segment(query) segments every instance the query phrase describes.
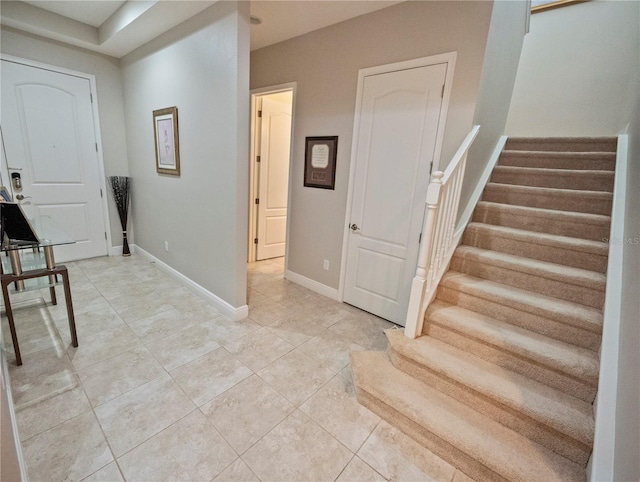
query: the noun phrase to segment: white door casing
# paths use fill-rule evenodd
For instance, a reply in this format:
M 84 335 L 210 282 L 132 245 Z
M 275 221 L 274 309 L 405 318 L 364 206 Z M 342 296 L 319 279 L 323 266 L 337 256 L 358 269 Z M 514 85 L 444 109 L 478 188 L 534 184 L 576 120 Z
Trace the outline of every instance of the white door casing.
M 2 59 L 2 90 L 1 123 L 6 152 L 6 162 L 10 173 L 20 173 L 23 189 L 12 193 L 24 195 L 23 208 L 28 215 L 49 215 L 76 243 L 55 249 L 58 262 L 106 255 L 108 238 L 105 220 L 103 177 L 98 148 L 91 82 L 88 78 Z
M 437 168 L 455 55 L 445 55 L 419 61 L 361 71 L 356 112 L 350 193 L 350 208 L 347 213 L 347 232 L 345 239 L 343 297 L 344 301 L 395 323 L 404 325 L 412 278 L 416 265 L 431 163 Z
M 7 192 L 12 196 L 12 190 L 11 186 L 9 173 L 7 169 L 5 154 L 4 140 L 2 138 L 2 130 L 0 124 L 0 178 L 1 180 L 0 185 L 6 188 Z
M 259 176 L 259 193 L 257 237 L 257 260 L 285 256 L 286 243 L 287 209 L 291 136 L 291 124 L 293 92 L 289 91 L 262 96 L 262 110 L 261 124 Z

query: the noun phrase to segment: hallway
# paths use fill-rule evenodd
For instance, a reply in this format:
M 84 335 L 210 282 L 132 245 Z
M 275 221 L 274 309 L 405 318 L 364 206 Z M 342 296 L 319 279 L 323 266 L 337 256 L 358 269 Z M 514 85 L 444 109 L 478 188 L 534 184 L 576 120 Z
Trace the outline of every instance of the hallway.
M 80 347 L 71 348 L 64 305 L 44 305 L 39 291 L 16 296 L 16 321 L 24 365 L 15 367 L 5 316 L 2 325 L 23 451 L 32 481 L 83 480 L 385 480 L 461 480 L 462 474 L 357 403 L 351 379 L 348 351 L 382 349 L 387 345 L 383 330 L 393 325 L 352 307 L 328 299 L 283 279 L 282 258 L 248 265 L 250 318 L 234 323 L 140 256 L 127 257 L 97 258 L 69 264 Z

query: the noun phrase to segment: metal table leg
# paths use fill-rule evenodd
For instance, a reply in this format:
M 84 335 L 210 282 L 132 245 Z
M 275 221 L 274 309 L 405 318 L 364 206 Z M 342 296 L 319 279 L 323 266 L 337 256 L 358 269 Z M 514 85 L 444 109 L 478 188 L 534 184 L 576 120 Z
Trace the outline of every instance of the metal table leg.
M 12 274 L 19 276 L 23 273 L 22 269 L 21 262 L 18 250 L 13 249 L 8 251 L 9 256 L 12 269 Z M 16 280 L 15 285 L 16 291 L 24 291 L 24 280 Z
M 65 266 L 61 273 L 63 280 L 64 289 L 67 312 L 70 331 L 72 340 L 72 344 L 74 347 L 78 347 L 78 342 L 75 321 L 69 278 L 68 271 Z
M 55 261 L 52 246 L 44 246 L 43 248 L 45 257 L 45 261 L 47 269 L 51 270 L 55 268 Z M 57 301 L 55 289 L 55 284 L 57 280 L 57 275 L 49 275 L 49 282 L 51 285 L 49 289 L 51 297 L 51 301 L 53 305 L 57 305 Z
M 22 365 L 22 361 L 15 327 L 13 314 L 10 302 L 8 290 L 8 286 L 12 281 L 5 281 L 3 278 L 2 283 L 3 300 L 4 298 L 5 310 L 9 323 L 10 330 L 15 354 L 16 358 L 16 363 L 18 366 Z

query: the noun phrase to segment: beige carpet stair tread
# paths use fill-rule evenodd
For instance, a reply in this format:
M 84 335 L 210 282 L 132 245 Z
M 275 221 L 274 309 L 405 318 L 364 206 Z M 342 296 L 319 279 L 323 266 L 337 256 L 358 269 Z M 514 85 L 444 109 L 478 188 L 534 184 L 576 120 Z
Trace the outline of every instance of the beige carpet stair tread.
M 542 233 L 525 229 L 514 228 L 478 222 L 470 222 L 464 232 L 461 243 L 466 245 L 514 255 L 519 255 L 538 260 L 602 273 L 606 273 L 608 260 L 608 245 L 603 242 L 553 234 Z
M 473 221 L 534 231 L 593 240 L 601 241 L 609 236 L 611 218 L 607 215 L 601 215 L 514 205 L 484 201 L 480 201 L 477 205 L 473 215 Z
M 500 320 L 542 335 L 581 347 L 596 352 L 600 349 L 601 334 L 582 328 L 579 321 L 577 326 L 571 314 L 551 312 L 547 311 L 537 315 L 535 307 L 526 307 L 531 311 L 525 311 L 518 308 L 518 300 L 499 299 L 487 298 L 487 294 L 482 289 L 478 290 L 476 283 L 469 284 L 452 282 L 449 287 L 440 283 L 437 290 L 437 299 L 474 311 L 494 319 Z M 486 280 L 475 278 L 481 283 Z M 482 296 L 477 296 L 474 292 Z
M 460 245 L 454 253 L 453 257 L 463 260 L 471 260 L 497 267 L 528 274 L 551 280 L 559 281 L 595 290 L 604 291 L 606 287 L 606 276 L 601 273 L 556 264 L 484 249 L 471 246 Z
M 587 152 L 616 152 L 617 141 L 617 137 L 539 137 L 535 138 L 519 137 L 509 137 L 504 148 L 510 150 L 544 151 Z
M 411 339 L 405 336 L 402 330 L 392 329 L 387 331 L 390 349 L 415 362 L 476 392 L 573 438 L 589 446 L 592 444 L 594 428 L 592 405 L 511 371 L 504 369 L 438 340 L 427 336 Z
M 480 314 L 436 299 L 428 308 L 427 317 L 430 323 L 437 323 L 466 336 L 474 338 L 505 351 L 571 376 L 593 385 L 597 385 L 599 366 L 598 356 L 595 352 L 553 339 Z
M 394 367 L 384 354 L 375 352 L 352 352 L 351 357 L 353 375 L 359 398 L 368 400 L 367 406 L 374 411 L 381 407 L 386 413 L 382 416 L 404 418 L 412 422 L 411 427 L 420 433 L 408 433 L 415 438 L 435 438 L 454 447 L 463 454 L 477 461 L 479 470 L 483 468 L 506 480 L 531 481 L 565 481 L 584 480 L 585 474 L 583 468 L 449 397 L 429 387 Z M 455 464 L 449 450 L 442 450 L 438 455 Z
M 579 170 L 526 167 L 504 166 L 499 165 L 494 168 L 491 177 L 491 182 L 502 184 L 522 185 L 562 189 L 613 192 L 614 172 L 606 170 Z
M 557 210 L 605 215 L 610 215 L 613 194 L 606 192 L 526 186 L 488 182 L 485 187 L 482 197 L 483 201 L 511 204 Z
M 601 241 L 590 240 L 566 236 L 542 233 L 521 229 L 476 222 L 472 222 L 467 225 L 467 230 L 490 232 L 494 235 L 517 240 L 525 240 L 552 248 L 560 248 L 592 254 L 600 256 L 608 256 L 608 244 Z
M 564 220 L 570 220 L 587 225 L 601 225 L 610 223 L 611 219 L 610 215 L 604 215 L 589 213 L 576 212 L 516 205 L 510 205 L 502 203 L 497 203 L 486 201 L 480 201 L 476 208 L 494 208 L 515 213 L 521 216 L 549 218 L 556 218 Z
M 583 152 L 575 153 L 571 152 L 533 151 L 503 150 L 499 159 L 498 166 L 506 166 L 578 170 L 582 169 L 589 170 L 604 170 L 613 172 L 615 168 L 616 153 L 590 152 Z
M 462 273 L 450 270 L 442 277 L 441 285 L 459 291 L 465 292 L 479 298 L 496 302 L 526 312 L 554 320 L 595 333 L 602 334 L 603 311 L 597 309 L 520 289 L 511 287 L 497 282 L 483 279 Z
M 467 246 L 461 246 L 456 249 L 450 262 L 449 269 L 542 295 L 564 300 L 602 310 L 604 303 L 605 291 L 604 284 L 590 275 L 602 275 L 601 273 L 568 267 L 564 270 L 556 269 L 558 265 L 493 251 Z M 479 250 L 473 252 L 469 250 Z
M 476 481 L 584 481 L 593 443 L 595 428 L 593 401 L 597 392 L 604 303 L 617 147 L 617 137 L 528 138 L 509 137 L 448 266 L 425 315 L 422 335 L 413 340 L 398 329 L 387 330 L 387 352 L 351 352 L 351 365 L 358 401 Z
M 480 326 L 480 334 L 470 330 L 456 319 L 446 318 L 446 313 L 429 313 L 423 329 L 423 333 L 507 370 L 514 372 L 560 391 L 568 395 L 588 403 L 593 403 L 597 390 L 596 382 L 584 380 L 569 373 L 571 366 L 563 366 L 559 369 L 555 369 L 550 362 L 538 361 L 547 354 L 521 354 L 522 347 L 514 344 L 507 337 L 503 343 L 494 343 L 495 339 L 484 341 L 482 335 L 492 335 L 484 332 Z M 494 320 L 500 320 L 504 323 L 544 337 L 586 350 L 596 357 L 596 350 L 599 346 L 599 335 L 574 328 L 567 325 L 554 324 L 547 319 L 520 312 L 503 307 L 497 313 L 491 311 L 491 304 L 477 299 L 475 303 L 468 303 L 467 296 L 463 295 L 457 299 L 461 302 L 455 305 Z M 541 438 L 533 439 L 579 463 L 587 461 L 582 458 L 576 459 L 569 455 L 573 450 L 558 452 L 558 446 L 546 443 L 543 433 Z M 440 288 L 441 301 L 447 300 L 447 288 Z M 503 423 L 507 423 L 501 419 L 495 418 Z M 516 429 L 516 425 L 508 427 Z M 414 377 L 417 373 L 410 372 Z M 578 369 L 578 373 L 585 371 Z

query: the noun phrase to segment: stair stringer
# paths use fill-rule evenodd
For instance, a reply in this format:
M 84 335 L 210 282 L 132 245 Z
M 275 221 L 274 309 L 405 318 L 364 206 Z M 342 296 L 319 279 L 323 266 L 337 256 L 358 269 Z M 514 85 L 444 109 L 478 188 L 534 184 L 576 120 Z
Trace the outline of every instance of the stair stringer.
M 478 466 L 477 454 L 470 454 L 464 451 L 459 450 L 454 444 L 450 444 L 453 448 L 442 449 L 443 444 L 420 440 L 424 437 L 416 434 L 420 430 L 420 424 L 409 414 L 403 414 L 399 417 L 393 403 L 386 403 L 370 391 L 364 390 L 358 384 L 357 365 L 354 360 L 352 367 L 354 372 L 354 379 L 359 400 L 364 404 L 381 415 L 393 424 L 397 426 L 424 445 L 428 448 L 433 447 L 434 452 L 450 462 L 467 474 L 477 479 L 500 480 L 546 480 L 538 477 L 538 475 L 523 479 L 517 474 L 501 475 L 501 470 L 494 470 L 486 471 L 487 466 L 492 466 L 492 470 L 496 468 L 490 463 L 482 463 Z M 542 204 L 542 207 L 518 206 L 519 199 L 518 196 L 512 197 L 507 196 L 492 203 L 484 201 L 483 205 L 485 208 L 492 205 L 511 206 L 511 204 L 500 204 L 505 203 L 515 202 L 514 216 L 519 212 L 530 213 L 535 217 L 541 220 L 550 215 L 558 219 L 555 221 L 558 226 L 548 233 L 552 236 L 560 236 L 581 237 L 584 233 L 584 239 L 588 239 L 596 242 L 605 241 L 605 238 L 609 231 L 609 226 L 611 219 L 601 207 L 597 208 L 594 215 L 581 207 L 580 212 L 573 214 L 570 210 L 554 211 L 552 206 Z M 555 159 L 559 159 L 561 165 L 557 169 L 565 169 L 569 171 L 573 170 L 578 171 L 591 169 L 594 163 L 598 162 L 597 166 L 599 170 L 606 170 L 606 167 L 610 165 L 610 152 L 604 152 L 599 148 L 590 149 L 586 148 L 587 154 L 575 156 L 585 166 L 575 167 L 570 163 L 570 155 L 567 153 L 561 153 L 555 152 L 553 148 L 548 146 L 542 149 L 544 155 L 536 157 L 535 153 L 531 151 L 531 144 L 526 142 L 522 145 L 527 148 L 526 156 L 522 156 L 518 157 L 518 165 L 526 168 L 528 160 L 536 159 L 536 169 L 554 169 L 553 163 Z M 483 192 L 484 188 L 491 178 L 491 173 L 494 165 L 499 161 L 499 155 L 494 156 L 494 162 L 489 164 L 492 168 L 487 168 L 481 179 L 482 189 L 477 188 L 469 203 L 463 212 L 461 216 L 455 232 L 455 238 L 458 243 L 462 242 L 462 238 L 464 230 L 471 219 L 477 222 L 487 222 L 500 225 L 501 215 L 493 215 L 493 218 L 478 218 L 477 210 L 479 206 L 473 208 L 478 202 L 480 205 L 481 195 L 477 191 Z M 591 443 L 589 442 L 579 450 L 581 453 L 576 458 L 576 454 L 571 454 L 572 449 L 561 448 L 555 447 L 555 451 L 563 455 L 556 453 L 552 458 L 557 456 L 564 460 L 572 467 L 570 477 L 567 473 L 560 478 L 563 480 L 584 480 L 585 476 L 584 470 L 590 451 Z M 411 363 L 391 351 L 389 355 L 391 359 L 390 361 L 388 357 L 384 358 L 400 373 L 417 381 L 422 379 L 421 385 L 425 381 L 425 377 L 419 373 L 420 367 L 411 367 Z M 599 345 L 598 340 L 598 334 L 595 325 L 593 329 L 590 328 L 584 333 L 589 332 L 590 337 L 589 341 L 580 345 L 584 348 L 596 351 Z M 544 222 L 540 221 L 532 232 L 546 233 Z M 558 330 L 562 330 L 563 322 L 562 317 L 553 321 Z M 606 140 L 598 139 L 600 146 L 605 145 L 615 145 L 615 141 Z M 602 260 L 593 263 L 596 272 L 602 272 Z M 549 450 L 547 447 L 536 447 L 537 442 L 531 441 L 533 451 L 537 453 L 540 449 Z M 598 194 L 584 196 L 585 199 L 599 199 L 607 195 Z M 450 461 L 451 458 L 441 454 L 442 451 L 456 454 L 455 458 L 460 460 Z M 592 306 L 590 309 L 595 307 L 601 309 L 601 300 L 589 301 Z M 581 221 L 586 221 L 590 227 L 585 233 L 583 229 L 579 228 Z M 568 325 L 569 332 L 576 334 L 580 333 L 573 324 Z M 506 225 L 513 229 L 524 229 L 529 226 L 525 222 L 523 226 L 514 226 Z M 449 394 L 454 396 L 453 400 L 457 398 L 465 398 L 458 394 L 452 393 L 456 391 L 449 390 Z M 552 143 L 548 145 L 571 145 L 572 142 L 565 143 L 561 139 L 559 143 Z M 583 145 L 589 141 L 589 139 L 582 139 L 574 145 Z M 429 320 L 425 320 L 425 328 L 422 332 L 428 332 Z M 538 157 L 542 157 L 550 161 L 543 163 L 537 161 Z M 581 398 L 587 397 L 587 402 L 594 395 L 588 394 L 584 394 Z M 512 143 L 510 147 L 517 152 L 517 143 Z M 606 193 L 607 188 L 598 189 L 598 193 Z M 468 403 L 471 408 L 476 401 L 461 401 Z M 573 472 L 575 461 L 580 470 Z M 572 335 L 566 337 L 565 341 L 570 343 Z M 518 427 L 512 427 L 515 434 L 519 431 Z M 546 176 L 540 176 L 535 182 L 539 182 Z M 578 261 L 571 261 L 574 263 L 582 263 L 582 259 Z M 578 297 L 577 302 L 586 301 Z M 548 188 L 542 192 L 551 192 Z M 530 204 L 528 200 L 524 200 L 525 204 Z M 552 261 L 561 260 L 562 256 Z M 488 417 L 491 418 L 500 418 L 500 416 Z M 506 142 L 502 142 L 502 146 L 506 146 Z M 600 158 L 608 160 L 600 162 Z M 396 363 L 395 365 L 391 363 L 395 359 Z M 510 154 L 513 159 L 515 154 Z M 533 181 L 526 185 L 532 185 Z M 557 189 L 557 187 L 551 187 L 551 189 Z M 591 269 L 591 265 L 585 267 Z M 431 440 L 434 437 L 426 437 Z M 461 451 L 463 454 L 457 457 Z M 552 289 L 550 295 L 554 294 Z M 403 421 L 402 417 L 408 419 Z M 598 292 L 602 289 L 598 287 Z M 428 382 L 430 377 L 426 377 Z M 568 228 L 567 232 L 563 231 Z M 562 223 L 566 224 L 566 228 Z M 527 453 L 527 457 L 531 455 Z M 603 251 L 599 249 L 597 251 Z

